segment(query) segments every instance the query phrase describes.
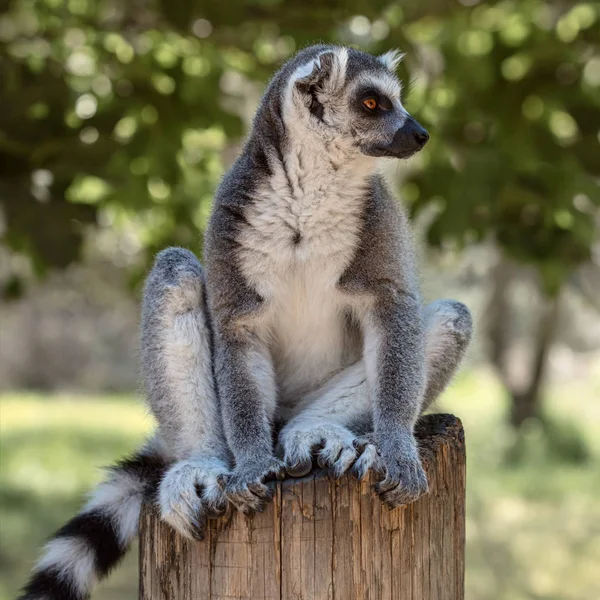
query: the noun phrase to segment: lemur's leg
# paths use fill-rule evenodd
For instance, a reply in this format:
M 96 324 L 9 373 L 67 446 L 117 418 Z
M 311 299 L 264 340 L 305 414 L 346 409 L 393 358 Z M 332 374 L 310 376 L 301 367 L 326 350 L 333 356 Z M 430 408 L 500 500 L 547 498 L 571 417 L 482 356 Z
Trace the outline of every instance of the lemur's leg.
M 469 309 L 461 302 L 450 300 L 440 300 L 431 303 L 425 307 L 424 316 L 426 343 L 425 347 L 427 382 L 426 389 L 421 409 L 421 413 L 428 409 L 449 383 L 464 356 L 472 335 L 472 319 Z
M 354 471 L 359 478 L 365 475 L 376 459 L 375 447 L 365 442 L 365 438 L 356 438 L 372 431 L 372 400 L 367 387 L 365 362 L 361 361 L 332 377 L 325 385 L 305 397 L 298 403 L 294 415 L 282 429 L 279 436 L 280 451 L 284 454 L 287 471 L 294 476 L 304 476 L 312 467 L 312 457 L 317 449 L 320 464 L 331 468 L 334 475 L 339 476 L 355 462 Z M 461 303 L 449 300 L 432 302 L 424 309 L 425 345 L 427 384 L 421 412 L 427 409 L 447 385 L 462 359 L 471 336 L 472 322 L 469 310 Z
M 229 458 L 220 418 L 213 377 L 210 321 L 205 301 L 203 268 L 192 252 L 179 248 L 170 248 L 158 254 L 154 266 L 147 279 L 144 292 L 141 329 L 141 354 L 143 375 L 149 404 L 158 422 L 158 432 L 174 463 L 161 481 L 158 496 L 162 518 L 181 533 L 189 537 L 201 537 L 206 518 L 223 512 L 228 504 L 217 482 L 218 477 L 229 471 Z

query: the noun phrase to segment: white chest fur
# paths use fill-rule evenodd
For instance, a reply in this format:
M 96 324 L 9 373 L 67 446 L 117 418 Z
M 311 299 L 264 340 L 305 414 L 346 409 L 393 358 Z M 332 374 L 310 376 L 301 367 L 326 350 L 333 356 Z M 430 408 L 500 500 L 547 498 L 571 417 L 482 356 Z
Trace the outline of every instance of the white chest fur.
M 270 346 L 278 380 L 281 402 L 292 403 L 302 394 L 314 389 L 344 365 L 346 328 L 344 312 L 348 301 L 336 287 L 340 277 L 351 261 L 357 249 L 368 172 L 363 164 L 345 164 L 337 169 L 333 168 L 329 157 L 323 157 L 323 153 L 289 152 L 285 170 L 281 167 L 260 189 L 254 203 L 244 213 L 249 224 L 240 236 L 240 260 L 244 276 L 265 300 L 266 309 L 261 321 L 261 329 Z

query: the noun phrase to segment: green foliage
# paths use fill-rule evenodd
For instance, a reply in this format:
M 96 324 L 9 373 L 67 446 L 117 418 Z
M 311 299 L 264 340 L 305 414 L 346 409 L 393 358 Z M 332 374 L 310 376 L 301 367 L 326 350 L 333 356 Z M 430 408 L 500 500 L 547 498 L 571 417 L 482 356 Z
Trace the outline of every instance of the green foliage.
M 406 104 L 432 131 L 432 139 L 404 190 L 415 214 L 432 205 L 439 209 L 428 234 L 433 246 L 460 246 L 494 236 L 510 256 L 537 265 L 547 291 L 555 292 L 571 269 L 589 257 L 600 200 L 595 178 L 600 175 L 598 140 L 600 106 L 599 3 L 531 0 L 450 4 L 436 0 L 401 3 L 376 1 L 233 0 L 228 2 L 79 0 L 13 0 L 0 8 L 0 198 L 6 222 L 5 243 L 31 257 L 39 272 L 49 265 L 62 267 L 77 258 L 88 226 L 127 228 L 146 257 L 168 244 L 181 244 L 199 252 L 211 196 L 223 169 L 223 150 L 242 136 L 248 98 L 296 48 L 319 40 L 338 41 L 381 52 L 397 45 L 409 53 L 402 72 L 409 83 Z
M 587 3 L 563 4 L 533 0 L 518 2 L 507 0 L 495 3 L 478 3 L 474 8 L 427 20 L 410 25 L 406 32 L 413 41 L 430 44 L 424 70 L 430 62 L 430 77 L 422 76 L 414 87 L 408 102 L 434 132 L 423 159 L 423 168 L 414 176 L 412 189 L 413 209 L 417 213 L 434 201 L 441 207 L 429 231 L 429 243 L 442 248 L 447 242 L 459 246 L 494 235 L 503 249 L 514 259 L 534 264 L 538 268 L 546 291 L 555 294 L 574 267 L 589 258 L 596 232 L 600 195 L 597 182 L 600 172 L 600 59 L 597 52 L 600 42 L 600 5 Z

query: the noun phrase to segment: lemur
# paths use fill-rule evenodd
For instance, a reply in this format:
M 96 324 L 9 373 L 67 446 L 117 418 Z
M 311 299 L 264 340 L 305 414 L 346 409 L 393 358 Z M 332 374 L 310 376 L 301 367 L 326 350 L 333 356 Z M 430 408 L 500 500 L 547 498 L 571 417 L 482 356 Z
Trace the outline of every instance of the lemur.
M 395 73 L 401 55 L 394 51 L 378 57 L 347 47 L 316 45 L 300 51 L 277 72 L 265 91 L 243 150 L 218 187 L 205 237 L 204 267 L 188 249 L 170 248 L 159 253 L 145 285 L 141 323 L 141 364 L 148 402 L 159 426 L 153 438 L 135 456 L 112 467 L 81 512 L 49 541 L 21 598 L 25 600 L 81 600 L 88 597 L 94 584 L 119 561 L 137 531 L 142 501 L 156 501 L 163 519 L 187 538 L 201 539 L 208 519 L 221 515 L 230 505 L 246 513 L 260 509 L 270 497 L 273 479 L 285 473 L 301 477 L 309 472 L 315 460 L 337 478 L 349 470 L 360 479 L 371 469 L 380 475 L 377 491 L 390 508 L 416 500 L 429 489 L 412 430 L 418 417 L 449 383 L 471 338 L 472 319 L 465 305 L 451 300 L 422 305 L 408 221 L 377 169 L 378 157 L 407 158 L 420 150 L 430 136 L 402 107 L 400 83 Z

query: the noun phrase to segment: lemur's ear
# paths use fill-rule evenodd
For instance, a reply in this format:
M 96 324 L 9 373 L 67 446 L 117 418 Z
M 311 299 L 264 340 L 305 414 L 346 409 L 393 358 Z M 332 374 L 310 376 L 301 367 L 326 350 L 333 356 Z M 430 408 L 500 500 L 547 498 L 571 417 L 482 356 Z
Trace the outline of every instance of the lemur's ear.
M 389 71 L 395 72 L 398 66 L 404 57 L 404 53 L 403 53 L 396 49 L 389 51 L 382 55 L 378 56 L 379 63 L 380 61 Z
M 296 73 L 296 86 L 302 91 L 308 92 L 312 88 L 316 87 L 327 94 L 335 91 L 343 85 L 345 79 L 348 54 L 345 48 L 336 49 L 324 52 L 308 63 L 300 68 Z

